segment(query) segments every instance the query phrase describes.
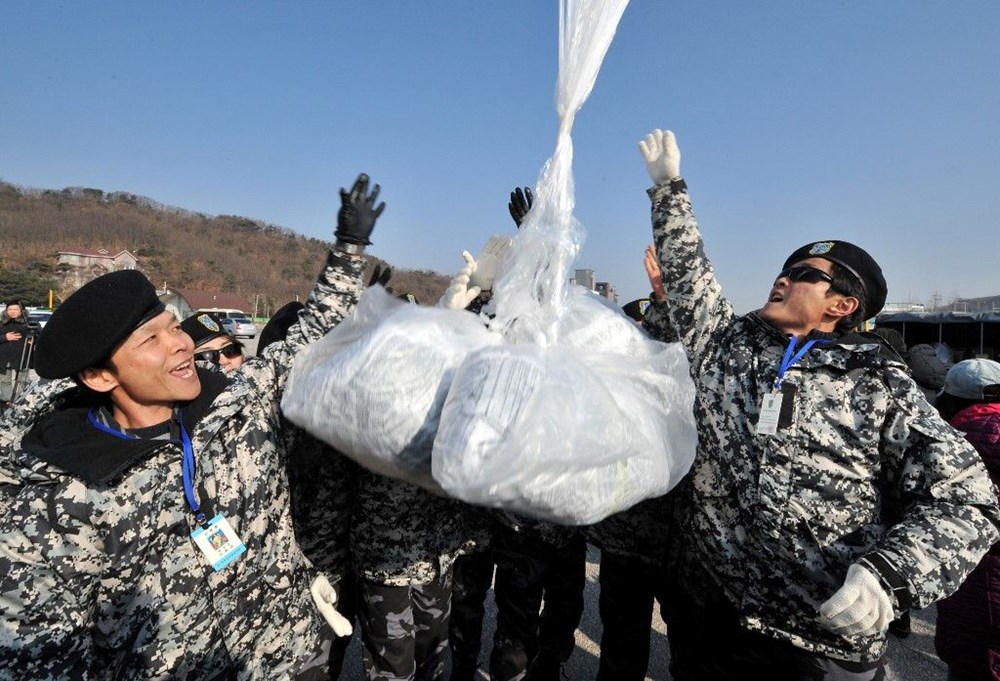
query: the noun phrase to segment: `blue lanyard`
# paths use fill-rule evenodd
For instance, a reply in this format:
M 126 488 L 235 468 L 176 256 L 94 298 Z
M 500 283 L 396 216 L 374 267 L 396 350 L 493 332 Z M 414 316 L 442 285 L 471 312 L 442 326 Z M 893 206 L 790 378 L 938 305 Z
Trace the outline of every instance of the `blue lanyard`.
M 794 352 L 795 345 L 797 340 L 796 336 L 792 336 L 786 349 L 775 380 L 772 388 L 776 391 L 780 389 L 783 378 L 788 369 L 799 361 L 818 341 L 816 338 L 808 341 L 800 348 L 798 352 Z
M 188 434 L 183 424 L 182 414 L 179 409 L 176 413 L 175 422 L 179 426 L 180 440 L 183 452 L 182 461 L 182 475 L 185 498 L 196 519 L 200 524 L 205 522 L 205 514 L 201 512 L 199 503 L 194 490 L 194 482 L 196 467 L 192 445 Z M 112 436 L 127 440 L 138 439 L 138 437 L 119 431 L 109 427 L 96 418 L 95 409 L 90 409 L 87 415 L 88 420 L 94 427 Z

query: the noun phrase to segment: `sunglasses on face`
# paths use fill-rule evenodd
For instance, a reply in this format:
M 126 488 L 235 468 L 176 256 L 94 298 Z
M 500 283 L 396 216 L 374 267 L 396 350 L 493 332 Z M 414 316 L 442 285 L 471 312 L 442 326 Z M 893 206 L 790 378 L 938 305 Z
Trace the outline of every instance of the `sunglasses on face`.
M 806 265 L 801 265 L 793 267 L 786 268 L 779 272 L 776 279 L 787 278 L 794 282 L 818 283 L 823 282 L 829 283 L 832 289 L 834 281 L 833 277 L 829 274 L 817 268 Z
M 236 344 L 229 344 L 217 350 L 210 350 L 198 352 L 194 354 L 195 361 L 204 361 L 216 364 L 220 364 L 220 355 L 231 359 L 242 355 L 242 348 Z

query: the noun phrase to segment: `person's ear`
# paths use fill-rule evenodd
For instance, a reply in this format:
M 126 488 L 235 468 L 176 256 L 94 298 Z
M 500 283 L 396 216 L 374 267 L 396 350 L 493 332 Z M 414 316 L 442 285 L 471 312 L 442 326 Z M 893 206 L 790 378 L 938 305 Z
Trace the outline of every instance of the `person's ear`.
M 831 299 L 826 311 L 829 316 L 839 319 L 846 317 L 852 314 L 858 309 L 860 302 L 857 297 L 841 295 L 837 295 Z
M 118 379 L 113 372 L 106 368 L 89 368 L 84 370 L 78 375 L 81 382 L 90 389 L 99 393 L 105 393 L 109 392 L 119 385 Z

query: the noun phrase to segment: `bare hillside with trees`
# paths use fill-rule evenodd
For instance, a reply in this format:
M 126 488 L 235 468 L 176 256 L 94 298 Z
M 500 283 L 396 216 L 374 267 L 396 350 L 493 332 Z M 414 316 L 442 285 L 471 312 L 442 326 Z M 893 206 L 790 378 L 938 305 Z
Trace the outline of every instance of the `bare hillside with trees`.
M 90 188 L 67 188 L 60 190 L 28 189 L 0 181 L 0 237 L 4 246 L 0 255 L 0 300 L 22 298 L 29 304 L 45 305 L 50 287 L 54 290 L 56 304 L 71 292 L 63 286 L 56 267 L 59 250 L 104 249 L 114 254 L 126 249 L 140 258 L 140 268 L 157 287 L 184 288 L 233 292 L 261 303 L 261 309 L 273 310 L 292 299 L 305 297 L 311 289 L 329 242 L 303 236 L 284 228 L 236 215 L 211 216 L 160 204 L 150 199 L 123 192 L 108 192 Z M 448 276 L 428 271 L 396 270 L 388 285 L 399 293 L 410 292 L 423 304 L 433 304 L 448 284 Z M 374 258 L 368 267 L 391 265 Z

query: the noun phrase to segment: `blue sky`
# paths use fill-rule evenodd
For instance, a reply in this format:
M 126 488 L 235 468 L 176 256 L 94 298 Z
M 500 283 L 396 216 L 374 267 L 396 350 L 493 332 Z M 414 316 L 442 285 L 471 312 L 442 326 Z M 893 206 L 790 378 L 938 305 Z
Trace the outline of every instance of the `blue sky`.
M 135 193 L 196 212 L 245 215 L 315 237 L 330 238 L 341 188 L 363 170 L 382 186 L 387 208 L 373 235 L 372 253 L 400 267 L 452 273 L 460 267 L 463 248 L 476 254 L 491 234 L 514 231 L 505 203 L 512 188 L 536 183 L 544 161 L 553 154 L 558 119 L 553 106 L 558 65 L 558 0 L 460 0 L 339 2 L 57 2 L 12 0 L 4 3 L 0 33 L 0 179 L 39 189 L 80 186 Z M 595 84 L 573 127 L 576 215 L 588 234 L 577 265 L 616 285 L 622 304 L 648 293 L 641 255 L 650 238 L 647 173 L 636 143 L 653 127 L 674 129 L 709 255 L 738 312 L 762 305 L 776 271 L 791 250 L 813 239 L 842 238 L 865 246 L 885 269 L 891 302 L 1000 294 L 997 251 L 1000 222 L 1000 5 L 996 0 L 770 0 L 766 2 L 631 0 Z

